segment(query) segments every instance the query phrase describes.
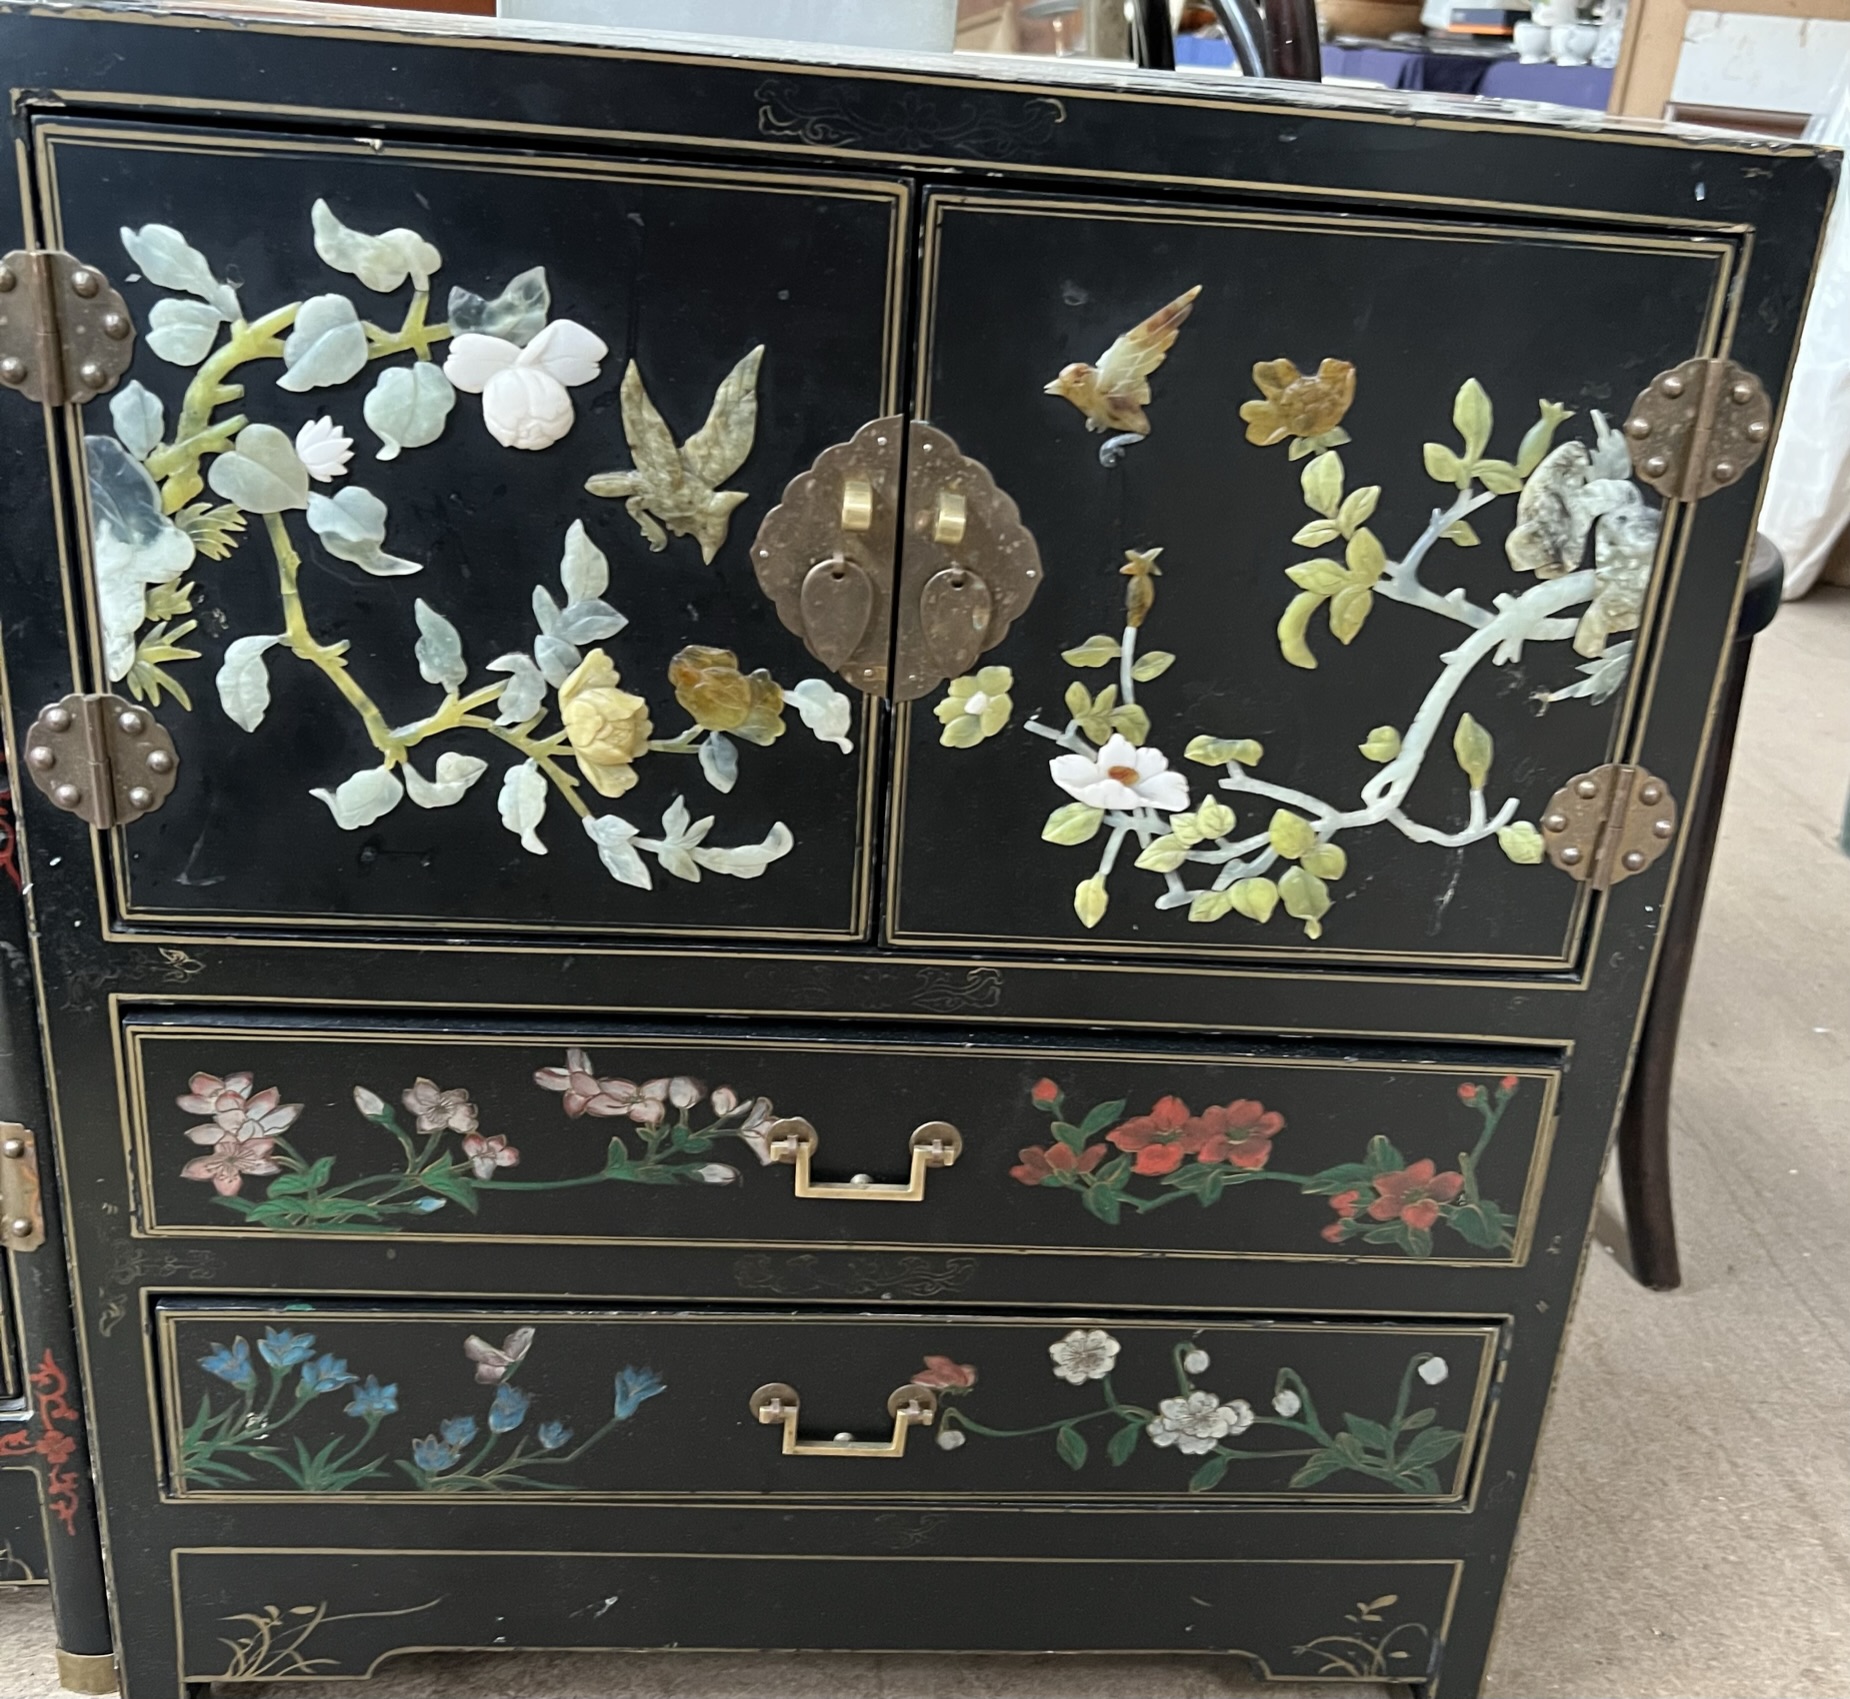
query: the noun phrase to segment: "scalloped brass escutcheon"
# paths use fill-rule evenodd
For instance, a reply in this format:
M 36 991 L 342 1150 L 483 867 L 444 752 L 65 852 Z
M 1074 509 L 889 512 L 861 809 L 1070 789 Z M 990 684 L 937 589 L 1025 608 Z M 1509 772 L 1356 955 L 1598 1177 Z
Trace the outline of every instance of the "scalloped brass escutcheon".
M 898 618 L 891 695 L 895 701 L 914 700 L 974 665 L 978 658 L 1001 642 L 1037 592 L 1044 574 L 1035 538 L 1022 523 L 1017 506 L 980 463 L 964 455 L 952 438 L 934 426 L 915 421 L 909 426 L 906 468 L 906 528 L 899 561 Z
M 887 691 L 905 420 L 897 415 L 869 421 L 848 442 L 832 446 L 787 486 L 779 503 L 765 516 L 752 546 L 752 563 L 761 588 L 771 598 L 784 625 L 803 640 L 811 655 L 856 689 L 882 697 Z
M 26 734 L 24 762 L 36 786 L 58 809 L 76 814 L 98 829 L 126 825 L 159 808 L 175 786 L 179 762 L 172 739 L 148 709 L 111 694 L 72 694 L 43 709 Z
M 821 1139 L 813 1126 L 802 1117 L 773 1121 L 766 1131 L 770 1161 L 796 1167 L 794 1194 L 797 1198 L 847 1201 L 923 1202 L 928 1170 L 953 1166 L 963 1152 L 961 1132 L 948 1122 L 936 1121 L 922 1124 L 913 1131 L 908 1142 L 911 1164 L 907 1182 L 877 1182 L 867 1175 L 858 1175 L 844 1183 L 819 1183 L 812 1180 L 811 1163 Z
M 1731 360 L 1713 358 L 1689 360 L 1657 376 L 1635 401 L 1623 426 L 1638 479 L 1667 498 L 1694 502 L 1735 483 L 1761 458 L 1772 434 L 1772 405 L 1758 377 Z
M 786 1383 L 770 1383 L 756 1389 L 750 1396 L 749 1407 L 760 1424 L 782 1426 L 782 1454 L 788 1456 L 886 1458 L 903 1458 L 910 1429 L 931 1426 L 937 1414 L 938 1398 L 934 1388 L 912 1384 L 895 1389 L 889 1396 L 886 1407 L 894 1425 L 889 1439 L 865 1441 L 843 1433 L 829 1440 L 801 1440 L 797 1432 L 801 1400 L 796 1390 Z
M 1641 767 L 1611 763 L 1574 776 L 1552 796 L 1539 824 L 1548 860 L 1576 880 L 1602 891 L 1645 870 L 1665 853 L 1675 838 L 1678 808 L 1665 783 Z
M 0 257 L 0 389 L 11 389 L 30 400 L 55 406 L 84 403 L 115 388 L 130 365 L 136 329 L 126 304 L 101 271 L 62 250 L 20 249 Z

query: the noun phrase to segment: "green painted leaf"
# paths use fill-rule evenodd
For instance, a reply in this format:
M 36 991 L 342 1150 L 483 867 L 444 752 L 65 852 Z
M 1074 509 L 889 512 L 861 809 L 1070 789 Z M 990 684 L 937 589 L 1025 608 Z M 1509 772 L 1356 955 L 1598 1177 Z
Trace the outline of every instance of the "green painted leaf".
M 1347 1429 L 1369 1449 L 1385 1455 L 1389 1448 L 1390 1440 L 1387 1429 L 1378 1422 L 1346 1412 L 1344 1418 Z
M 1273 816 L 1268 829 L 1269 842 L 1276 853 L 1285 859 L 1295 861 L 1315 847 L 1317 842 L 1315 828 L 1304 817 L 1280 808 Z
M 1083 1143 L 1112 1126 L 1121 1118 L 1127 1103 L 1127 1099 L 1117 1099 L 1104 1102 L 1094 1107 L 1084 1118 L 1079 1127 Z
M 1108 1185 L 1101 1184 L 1088 1189 L 1082 1194 L 1086 1209 L 1108 1225 L 1116 1225 L 1120 1217 L 1122 1205 L 1122 1194 Z
M 1457 393 L 1453 411 L 1453 422 L 1463 441 L 1465 461 L 1474 461 L 1481 455 L 1488 443 L 1493 427 L 1493 411 L 1489 397 L 1477 379 L 1471 378 L 1466 380 Z
M 1184 864 L 1190 846 L 1172 833 L 1156 839 L 1139 854 L 1134 864 L 1137 868 L 1160 872 L 1172 871 Z
M 1478 1203 L 1454 1205 L 1445 1212 L 1446 1222 L 1470 1244 L 1487 1249 L 1501 1248 L 1506 1242 L 1501 1213 L 1492 1205 Z
M 1326 596 L 1334 594 L 1349 584 L 1349 575 L 1341 564 L 1329 558 L 1319 558 L 1286 568 L 1286 576 L 1303 589 L 1318 592 Z
M 1391 725 L 1382 725 L 1371 730 L 1366 741 L 1357 746 L 1361 753 L 1370 760 L 1383 763 L 1393 760 L 1400 752 L 1402 740 L 1399 731 Z
M 1290 1488 L 1302 1488 L 1317 1484 L 1349 1467 L 1349 1461 L 1341 1453 L 1327 1449 L 1317 1453 L 1304 1463 L 1291 1478 L 1288 1484 Z
M 1508 461 L 1486 459 L 1475 462 L 1471 473 L 1487 490 L 1500 495 L 1516 494 L 1522 489 L 1524 479 Z
M 1231 891 L 1206 890 L 1195 894 L 1188 911 L 1188 920 L 1196 922 L 1213 922 L 1222 918 L 1233 909 L 1234 904 Z
M 1403 1467 L 1412 1468 L 1427 1466 L 1442 1460 L 1458 1449 L 1464 1437 L 1461 1432 L 1444 1428 L 1430 1427 L 1417 1435 L 1401 1454 L 1398 1460 Z
M 1072 1426 L 1064 1426 L 1057 1430 L 1056 1447 L 1059 1457 L 1074 1470 L 1081 1469 L 1086 1462 L 1089 1448 L 1085 1436 Z
M 1544 844 L 1540 833 L 1534 824 L 1526 821 L 1516 821 L 1498 829 L 1497 835 L 1499 844 L 1504 853 L 1512 862 L 1522 865 L 1538 865 L 1544 858 Z
M 1458 484 L 1464 476 L 1464 467 L 1455 453 L 1440 444 L 1430 442 L 1423 445 L 1423 462 L 1427 474 L 1436 481 L 1451 484 Z
M 1415 1412 L 1403 1419 L 1401 1425 L 1402 1434 L 1415 1432 L 1428 1426 L 1436 1419 L 1437 1410 L 1429 1407 Z
M 1196 822 L 1204 837 L 1211 838 L 1222 837 L 1233 829 L 1236 823 L 1236 816 L 1233 810 L 1215 798 L 1209 797 L 1202 802 L 1196 811 Z
M 1161 651 L 1150 651 L 1139 657 L 1133 664 L 1132 677 L 1136 682 L 1148 682 L 1161 676 L 1175 663 L 1176 657 L 1173 653 Z
M 1381 486 L 1363 486 L 1350 493 L 1344 500 L 1336 516 L 1336 523 L 1344 536 L 1351 536 L 1372 517 L 1380 498 Z
M 1318 846 L 1303 857 L 1301 864 L 1306 871 L 1326 880 L 1334 880 L 1342 877 L 1346 871 L 1346 852 L 1338 845 L 1331 843 Z
M 1386 1136 L 1376 1135 L 1369 1140 L 1365 1158 L 1372 1175 L 1387 1172 L 1399 1171 L 1406 1167 L 1406 1160 L 1396 1146 Z
M 1364 1460 L 1365 1454 L 1361 1441 L 1352 1433 L 1344 1432 L 1334 1436 L 1334 1447 L 1343 1457 L 1346 1462 L 1356 1462 Z
M 1327 598 L 1323 593 L 1304 591 L 1293 598 L 1279 622 L 1277 630 L 1281 654 L 1288 663 L 1307 670 L 1314 670 L 1318 663 L 1305 642 L 1309 619 Z
M 1344 470 L 1339 454 L 1327 451 L 1319 454 L 1305 465 L 1301 474 L 1301 489 L 1307 506 L 1327 519 L 1334 519 L 1343 497 Z
M 1335 540 L 1343 534 L 1336 522 L 1329 519 L 1319 519 L 1308 522 L 1295 533 L 1291 539 L 1294 545 L 1302 547 L 1319 547 Z
M 1123 652 L 1117 640 L 1103 634 L 1098 634 L 1089 638 L 1079 646 L 1063 651 L 1063 658 L 1068 664 L 1079 667 L 1103 667 L 1119 657 Z
M 1416 1258 L 1425 1258 L 1431 1255 L 1433 1247 L 1432 1235 L 1428 1229 L 1408 1226 L 1405 1230 L 1405 1248 L 1410 1255 Z
M 1234 910 L 1243 916 L 1260 924 L 1268 922 L 1275 911 L 1279 900 L 1278 886 L 1270 879 L 1263 877 L 1249 877 L 1236 882 L 1228 892 Z
M 1043 840 L 1064 845 L 1078 845 L 1089 841 L 1097 832 L 1103 819 L 1104 809 L 1074 802 L 1054 810 L 1044 824 L 1041 835 Z
M 1494 742 L 1490 734 L 1467 712 L 1461 716 L 1454 731 L 1453 748 L 1459 765 L 1466 775 L 1473 790 L 1483 790 L 1494 757 Z
M 1206 1492 L 1216 1487 L 1226 1474 L 1232 1459 L 1226 1456 L 1213 1456 L 1199 1466 L 1189 1480 L 1187 1489 L 1191 1492 Z
M 1121 1428 L 1112 1436 L 1107 1448 L 1110 1461 L 1115 1465 L 1122 1465 L 1134 1452 L 1143 1430 L 1141 1423 L 1132 1423 Z
M 1332 600 L 1330 607 L 1330 622 L 1332 633 L 1346 646 L 1359 634 L 1372 608 L 1374 591 L 1365 586 L 1351 586 L 1339 592 Z
M 434 1194 L 459 1204 L 472 1214 L 477 1213 L 479 1208 L 477 1189 L 468 1177 L 439 1163 L 421 1172 L 418 1177 L 420 1184 Z
M 1364 1164 L 1336 1164 L 1311 1177 L 1301 1185 L 1301 1190 L 1308 1195 L 1334 1195 L 1349 1190 L 1371 1189 L 1377 1171 Z

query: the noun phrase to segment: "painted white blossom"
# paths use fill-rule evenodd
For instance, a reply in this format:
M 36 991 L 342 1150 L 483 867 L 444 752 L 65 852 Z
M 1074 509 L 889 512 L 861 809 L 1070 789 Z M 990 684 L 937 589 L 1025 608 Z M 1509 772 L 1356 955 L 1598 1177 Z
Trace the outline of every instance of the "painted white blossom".
M 1210 1357 L 1206 1351 L 1196 1347 L 1183 1354 L 1182 1365 L 1185 1371 L 1190 1374 L 1200 1374 L 1206 1371 L 1210 1365 Z
M 1152 1443 L 1159 1447 L 1173 1446 L 1184 1455 L 1200 1455 L 1212 1451 L 1220 1440 L 1243 1433 L 1254 1421 L 1254 1412 L 1244 1400 L 1233 1400 L 1223 1405 L 1214 1393 L 1198 1391 L 1189 1395 L 1163 1400 L 1158 1407 L 1158 1415 L 1147 1427 Z
M 353 1097 L 356 1107 L 362 1115 L 371 1118 L 383 1114 L 385 1107 L 383 1099 L 369 1089 L 362 1086 L 355 1086 L 353 1090 Z
M 1302 1408 L 1301 1399 L 1297 1393 L 1289 1389 L 1282 1389 L 1273 1396 L 1272 1407 L 1278 1416 L 1288 1419 L 1295 1417 Z
M 1075 1385 L 1103 1378 L 1111 1372 L 1121 1348 L 1119 1341 L 1101 1329 L 1076 1329 L 1048 1348 L 1056 1377 Z
M 935 1436 L 937 1445 L 942 1449 L 949 1451 L 962 1446 L 966 1441 L 966 1434 L 960 1429 L 946 1427 L 939 1430 Z
M 442 370 L 457 389 L 483 396 L 483 418 L 489 432 L 506 447 L 539 451 L 562 438 L 571 428 L 576 416 L 568 390 L 596 379 L 609 348 L 598 336 L 570 318 L 551 322 L 523 348 L 505 338 L 470 332 L 453 339 Z
M 1417 1371 L 1420 1378 L 1429 1385 L 1438 1386 L 1449 1377 L 1449 1367 L 1445 1359 L 1434 1355 L 1421 1363 Z
M 1186 781 L 1182 774 L 1170 771 L 1167 757 L 1154 748 L 1139 748 L 1120 734 L 1114 734 L 1093 759 L 1079 754 L 1064 754 L 1050 761 L 1050 773 L 1055 783 L 1086 806 L 1113 809 L 1151 807 L 1168 813 L 1187 809 L 1189 800 Z
M 331 417 L 324 416 L 302 425 L 294 440 L 295 451 L 311 478 L 325 483 L 346 474 L 353 451 L 352 440 Z
M 738 1170 L 728 1165 L 716 1163 L 702 1165 L 696 1172 L 702 1182 L 713 1185 L 724 1185 L 734 1183 L 740 1178 Z

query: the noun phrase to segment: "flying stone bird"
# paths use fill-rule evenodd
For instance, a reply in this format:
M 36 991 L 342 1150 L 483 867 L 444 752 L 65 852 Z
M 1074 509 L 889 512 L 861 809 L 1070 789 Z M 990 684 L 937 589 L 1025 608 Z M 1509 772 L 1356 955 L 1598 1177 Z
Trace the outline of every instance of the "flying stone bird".
M 1114 433 L 1114 442 L 1120 447 L 1148 435 L 1152 425 L 1144 409 L 1151 399 L 1149 376 L 1162 364 L 1202 287 L 1198 284 L 1116 339 L 1095 366 L 1082 362 L 1067 365 L 1043 392 L 1064 397 L 1083 413 L 1088 431 Z M 1111 463 L 1101 449 L 1101 459 Z
M 647 392 L 636 362 L 630 361 L 620 391 L 623 426 L 635 465 L 633 470 L 595 474 L 584 487 L 593 495 L 623 500 L 654 552 L 666 548 L 669 533 L 696 539 L 704 561 L 710 563 L 725 540 L 732 510 L 748 496 L 718 487 L 737 472 L 751 452 L 757 416 L 756 380 L 764 351 L 762 344 L 745 355 L 720 384 L 705 424 L 680 446 Z

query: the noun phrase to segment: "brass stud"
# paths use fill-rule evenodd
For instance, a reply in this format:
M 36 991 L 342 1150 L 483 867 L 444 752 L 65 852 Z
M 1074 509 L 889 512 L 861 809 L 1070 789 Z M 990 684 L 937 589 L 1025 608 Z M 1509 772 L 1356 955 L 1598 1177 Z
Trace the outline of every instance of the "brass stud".
M 131 328 L 130 322 L 125 314 L 111 311 L 101 321 L 104 334 L 113 340 L 122 340 L 129 335 Z
M 1633 850 L 1626 853 L 1622 858 L 1622 865 L 1628 870 L 1635 873 L 1641 870 L 1646 864 L 1646 856 L 1642 851 Z
M 1585 799 L 1591 799 L 1598 796 L 1600 787 L 1597 780 L 1590 777 L 1585 777 L 1578 781 L 1575 787 L 1576 794 Z
M 1754 399 L 1754 388 L 1747 382 L 1743 380 L 1737 382 L 1730 388 L 1730 399 L 1737 405 L 1746 405 Z
M 1642 441 L 1650 436 L 1652 432 L 1651 422 L 1645 417 L 1634 417 L 1626 423 L 1625 428 L 1626 434 L 1633 439 Z
M 108 375 L 102 366 L 93 360 L 84 362 L 79 368 L 78 375 L 80 382 L 87 388 L 94 390 L 102 388 L 106 384 Z
M 1550 814 L 1543 819 L 1542 824 L 1544 830 L 1553 833 L 1558 833 L 1566 830 L 1569 823 L 1566 816 L 1558 812 Z
M 1582 860 L 1582 850 L 1577 846 L 1570 845 L 1563 848 L 1559 854 L 1560 863 L 1567 866 L 1577 865 Z
M 37 745 L 29 749 L 27 758 L 30 765 L 41 772 L 49 770 L 56 765 L 56 755 L 54 749 L 44 745 Z
M 23 1140 L 16 1138 L 9 1138 L 0 1146 L 0 1150 L 6 1157 L 14 1159 L 22 1158 L 26 1152 L 26 1147 Z
M 127 800 L 132 807 L 144 811 L 152 807 L 154 800 L 153 790 L 144 785 L 138 785 L 130 788 L 127 793 Z
M 1661 819 L 1654 822 L 1652 826 L 1652 834 L 1660 840 L 1668 839 L 1672 834 L 1674 829 L 1672 821 L 1665 819 Z
M 71 711 L 60 705 L 47 709 L 43 716 L 45 724 L 53 731 L 61 732 L 68 729 L 72 723 Z
M 70 281 L 73 292 L 86 300 L 95 297 L 101 288 L 100 280 L 96 273 L 87 269 L 80 269 L 72 274 Z
M 1663 794 L 1661 786 L 1654 782 L 1646 785 L 1641 789 L 1640 800 L 1648 806 L 1657 803 Z
M 174 765 L 174 756 L 165 750 L 157 749 L 150 752 L 145 761 L 149 770 L 158 775 L 163 775 L 171 771 Z
M 1669 463 L 1666 457 L 1660 454 L 1651 456 L 1644 461 L 1642 469 L 1645 474 L 1650 477 L 1662 477 L 1669 469 Z
M 1758 443 L 1764 441 L 1769 434 L 1769 426 L 1765 421 L 1755 420 L 1747 425 L 1744 433 L 1750 442 Z
M 29 372 L 23 360 L 16 356 L 9 356 L 0 360 L 0 381 L 10 386 L 18 386 L 24 382 Z
M 9 1232 L 15 1237 L 20 1238 L 30 1237 L 34 1230 L 33 1223 L 26 1218 L 20 1217 L 10 1221 L 8 1225 Z
M 126 709 L 118 717 L 118 726 L 123 733 L 130 736 L 139 736 L 145 729 L 145 719 L 139 711 L 132 709 Z
M 1672 373 L 1664 376 L 1661 380 L 1659 387 L 1663 394 L 1673 399 L 1681 396 L 1685 389 L 1685 382 L 1679 375 Z
M 68 781 L 55 787 L 52 793 L 53 800 L 59 806 L 67 810 L 74 809 L 82 799 L 82 793 L 78 786 Z
M 941 545 L 953 546 L 963 541 L 967 527 L 967 503 L 963 493 L 952 490 L 940 491 L 933 533 L 933 540 Z
M 840 519 L 841 530 L 851 532 L 864 532 L 871 529 L 874 515 L 874 493 L 870 482 L 862 478 L 850 478 L 844 483 Z
M 1730 483 L 1738 476 L 1738 470 L 1732 462 L 1724 460 L 1716 462 L 1712 469 L 1712 475 L 1718 483 Z
M 10 267 L 0 266 L 0 293 L 10 293 L 17 285 L 18 277 Z

